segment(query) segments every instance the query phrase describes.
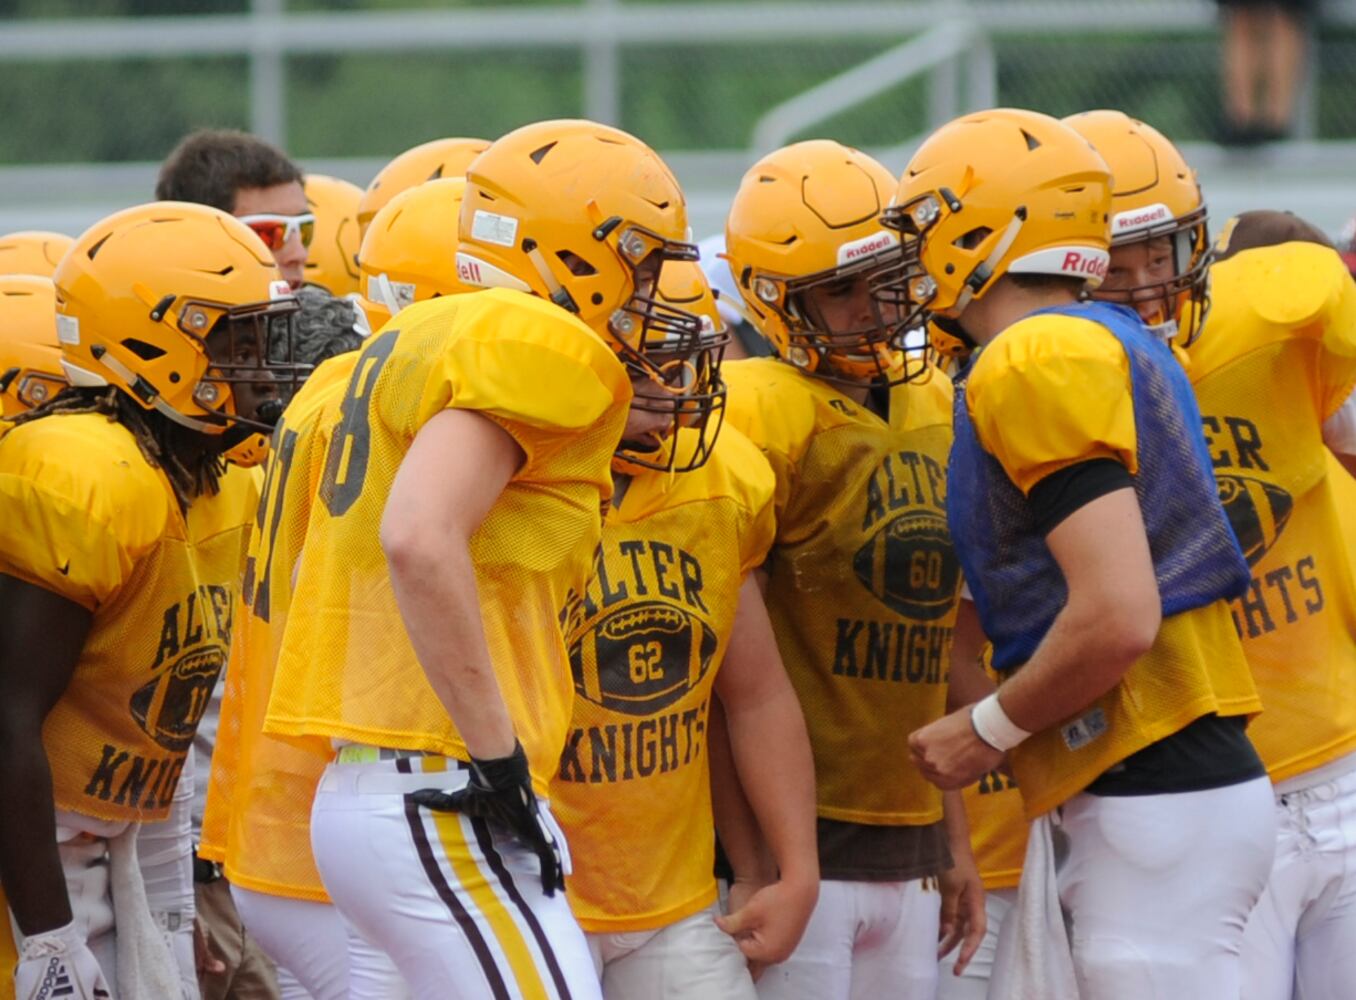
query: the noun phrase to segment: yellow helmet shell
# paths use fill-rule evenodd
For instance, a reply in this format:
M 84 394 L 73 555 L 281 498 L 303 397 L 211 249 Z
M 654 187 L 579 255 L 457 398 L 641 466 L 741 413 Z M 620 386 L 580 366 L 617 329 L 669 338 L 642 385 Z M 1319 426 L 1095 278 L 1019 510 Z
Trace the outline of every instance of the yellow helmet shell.
M 71 237 L 56 232 L 40 231 L 19 231 L 0 237 L 0 275 L 8 274 L 35 275 L 50 278 L 65 252 L 74 242 Z
M 315 232 L 308 250 L 308 258 L 304 268 L 305 281 L 325 288 L 338 298 L 359 291 L 359 277 L 357 254 L 360 241 L 357 218 L 358 205 L 364 193 L 357 186 L 341 179 L 319 174 L 306 175 L 304 186 L 308 206 L 316 218 Z
M 428 180 L 464 176 L 470 163 L 491 144 L 488 140 L 478 138 L 450 137 L 426 142 L 403 152 L 387 164 L 369 184 L 360 201 L 357 215 L 361 235 L 365 235 L 367 229 L 378 211 L 399 193 Z
M 0 416 L 11 416 L 46 402 L 67 386 L 68 381 L 61 365 L 61 349 L 56 334 L 55 287 L 49 278 L 30 275 L 0 275 L 0 386 Z
M 997 279 L 1008 273 L 1058 275 L 1081 280 L 1093 288 L 1107 275 L 1112 182 L 1108 166 L 1080 134 L 1050 116 L 1025 110 L 995 109 L 961 116 L 934 132 L 911 159 L 899 182 L 890 213 L 906 232 L 919 233 L 919 256 L 925 276 L 916 280 L 915 298 L 928 298 L 930 310 L 948 316 L 958 315 L 972 299 L 982 297 Z
M 466 182 L 463 177 L 432 180 L 401 192 L 379 211 L 366 232 L 359 255 L 364 306 L 371 314 L 388 318 L 406 306 L 435 297 L 473 290 L 458 278 L 456 259 L 459 246 L 457 231 Z

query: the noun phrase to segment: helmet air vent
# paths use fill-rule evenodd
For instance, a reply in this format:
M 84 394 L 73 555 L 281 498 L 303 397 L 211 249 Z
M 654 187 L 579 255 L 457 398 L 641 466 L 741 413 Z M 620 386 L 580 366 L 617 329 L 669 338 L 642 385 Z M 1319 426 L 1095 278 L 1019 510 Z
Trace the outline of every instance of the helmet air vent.
M 88 249 L 87 255 L 90 260 L 93 260 L 113 233 L 110 232 Z
M 1020 129 L 1021 133 L 1025 141 L 1029 151 L 1033 151 L 1037 149 L 1042 145 L 1039 140 L 1024 129 Z
M 161 348 L 136 338 L 128 338 L 121 341 L 122 346 L 144 361 L 153 361 L 167 353 Z
M 597 270 L 586 260 L 572 251 L 566 250 L 557 251 L 557 256 L 572 274 L 578 277 L 587 277 L 597 274 Z
M 972 250 L 978 247 L 994 231 L 989 227 L 980 226 L 965 233 L 953 240 L 953 246 L 965 250 Z
M 530 157 L 535 164 L 540 164 L 551 150 L 558 144 L 555 142 L 551 142 L 540 147 L 529 154 Z

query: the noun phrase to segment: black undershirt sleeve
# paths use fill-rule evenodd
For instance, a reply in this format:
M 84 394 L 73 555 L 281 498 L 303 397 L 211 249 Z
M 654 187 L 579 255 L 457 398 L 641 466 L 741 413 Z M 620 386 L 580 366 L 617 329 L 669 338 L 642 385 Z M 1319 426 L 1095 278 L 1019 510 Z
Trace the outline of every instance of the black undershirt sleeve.
M 1035 527 L 1041 536 L 1046 536 L 1066 518 L 1085 505 L 1107 494 L 1123 488 L 1133 487 L 1134 481 L 1127 469 L 1115 459 L 1096 457 L 1067 467 L 1044 478 L 1033 487 L 1028 496 L 1028 501 L 1035 520 Z

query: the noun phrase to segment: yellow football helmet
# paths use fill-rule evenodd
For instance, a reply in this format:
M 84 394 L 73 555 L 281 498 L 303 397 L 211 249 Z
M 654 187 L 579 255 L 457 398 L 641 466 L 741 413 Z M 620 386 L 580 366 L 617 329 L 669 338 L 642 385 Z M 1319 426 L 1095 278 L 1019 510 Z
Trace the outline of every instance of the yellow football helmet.
M 656 294 L 658 302 L 695 315 L 700 320 L 702 349 L 685 355 L 675 355 L 665 369 L 666 380 L 673 392 L 654 392 L 642 383 L 633 399 L 632 408 L 646 412 L 675 415 L 670 428 L 689 427 L 697 431 L 665 442 L 661 451 L 683 448 L 690 449 L 690 453 L 672 456 L 674 468 L 695 469 L 707 460 L 723 422 L 727 389 L 720 375 L 719 366 L 730 335 L 706 275 L 699 263 L 692 261 L 673 261 L 662 266 Z M 624 441 L 613 465 L 621 471 L 631 471 L 628 466 L 654 467 L 646 464 L 656 456 Z
M 456 254 L 458 247 L 457 229 L 466 182 L 462 177 L 431 180 L 399 193 L 376 214 L 363 239 L 358 258 L 363 283 L 361 304 L 375 330 L 398 311 L 415 302 L 473 290 L 457 277 Z
M 245 437 L 250 430 L 268 432 L 309 367 L 291 362 L 291 321 L 298 303 L 288 294 L 269 250 L 248 227 L 226 213 L 207 206 L 173 202 L 158 202 L 123 210 L 95 224 L 74 242 L 55 273 L 57 329 L 67 375 L 75 386 L 115 385 L 143 407 L 198 432 Z
M 718 308 L 716 296 L 700 263 L 687 261 L 676 261 L 662 267 L 657 290 L 657 298 L 666 304 L 697 316 L 701 323 L 704 335 L 727 337 L 728 327 Z
M 487 139 L 457 137 L 432 140 L 405 151 L 389 162 L 369 184 L 358 206 L 358 219 L 360 238 L 364 236 L 377 212 L 400 192 L 429 180 L 464 176 L 470 163 L 491 144 Z
M 61 349 L 57 339 L 55 321 L 55 290 L 50 278 L 28 275 L 0 275 L 0 416 L 8 417 L 44 403 L 68 386 L 68 382 L 61 366 Z
M 576 315 L 606 338 L 628 361 L 640 363 L 647 345 L 675 346 L 669 341 L 700 332 L 697 317 L 659 304 L 653 294 L 662 262 L 697 259 L 697 249 L 689 239 L 685 197 L 667 166 L 650 148 L 625 132 L 590 121 L 558 120 L 525 125 L 499 140 L 469 168 L 459 227 L 458 276 L 467 284 L 482 287 L 511 287 L 547 298 Z
M 671 408 L 675 425 L 696 419 L 689 409 L 697 404 L 682 373 L 713 346 L 696 315 L 661 302 L 655 292 L 662 264 L 673 261 L 697 261 L 697 247 L 690 242 L 685 198 L 671 171 L 649 147 L 624 131 L 585 120 L 556 120 L 524 126 L 497 141 L 469 167 L 459 226 L 458 275 L 468 286 L 512 288 L 546 298 L 580 318 L 608 341 L 631 371 L 638 395 L 653 394 Z M 669 456 L 657 468 L 679 468 Z
M 305 194 L 309 209 L 316 217 L 315 229 L 304 270 L 305 281 L 323 287 L 338 297 L 359 291 L 360 278 L 356 259 L 360 240 L 357 219 L 358 205 L 363 195 L 362 190 L 349 182 L 325 175 L 309 174 L 304 179 Z
M 895 383 L 922 371 L 923 364 L 904 366 L 895 329 L 879 322 L 879 312 L 868 308 L 841 324 L 822 311 L 820 289 L 842 292 L 873 275 L 896 256 L 898 238 L 879 221 L 895 186 L 895 178 L 885 167 L 867 155 L 828 139 L 791 144 L 762 158 L 744 175 L 726 222 L 726 255 L 750 319 L 780 357 L 804 370 L 834 381 L 859 382 L 884 379 Z M 863 288 L 860 302 L 870 302 Z
M 19 231 L 0 237 L 0 275 L 11 274 L 34 275 L 50 278 L 63 255 L 74 241 L 64 234 L 44 231 Z
M 1005 274 L 1068 276 L 1093 289 L 1107 274 L 1112 180 L 1107 165 L 1079 134 L 1052 117 L 1026 110 L 996 109 L 961 116 L 934 132 L 911 159 L 899 182 L 892 205 L 881 220 L 903 236 L 898 268 L 885 275 L 877 289 L 879 302 L 898 316 L 903 329 L 917 329 L 925 317 L 970 348 L 974 344 L 955 321 L 973 300 L 980 298 Z
M 1111 239 L 1112 249 L 1159 239 L 1169 240 L 1172 251 L 1172 272 L 1161 281 L 1097 292 L 1099 298 L 1128 305 L 1147 300 L 1156 301 L 1159 309 L 1145 321 L 1149 328 L 1167 340 L 1182 334 L 1184 345 L 1195 339 L 1207 310 L 1210 249 L 1207 212 L 1196 175 L 1173 144 L 1155 129 L 1116 110 L 1095 110 L 1066 117 L 1063 121 L 1085 138 L 1108 164 L 1113 176 Z

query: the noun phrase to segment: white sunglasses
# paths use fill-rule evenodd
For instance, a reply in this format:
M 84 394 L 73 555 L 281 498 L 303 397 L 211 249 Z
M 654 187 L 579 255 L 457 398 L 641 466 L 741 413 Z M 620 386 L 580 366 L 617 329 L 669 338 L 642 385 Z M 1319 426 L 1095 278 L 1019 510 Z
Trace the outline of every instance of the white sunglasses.
M 275 252 L 281 249 L 294 235 L 299 236 L 303 246 L 309 247 L 314 236 L 316 218 L 312 212 L 298 215 L 266 214 L 255 214 L 239 216 L 239 220 L 255 232 L 270 250 Z

